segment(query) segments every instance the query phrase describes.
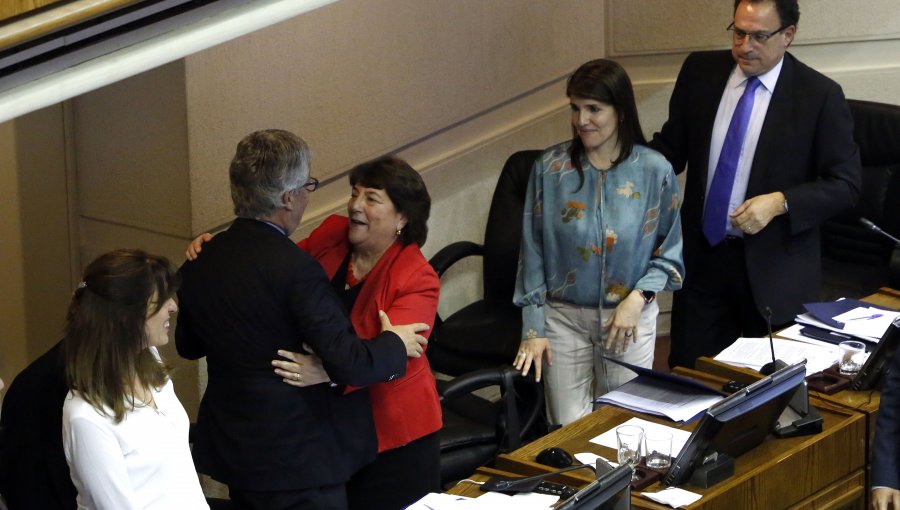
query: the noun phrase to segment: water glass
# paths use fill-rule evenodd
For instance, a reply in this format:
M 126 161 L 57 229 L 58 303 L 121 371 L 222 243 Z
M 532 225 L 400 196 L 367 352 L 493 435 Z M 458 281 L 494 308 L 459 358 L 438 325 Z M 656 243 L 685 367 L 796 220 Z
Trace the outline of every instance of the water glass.
M 640 464 L 644 432 L 643 428 L 635 425 L 624 425 L 616 428 L 617 443 L 618 445 L 617 459 L 620 464 L 626 464 L 633 468 Z
M 645 446 L 646 464 L 648 468 L 662 471 L 668 469 L 671 464 L 671 457 L 673 436 L 671 432 L 663 430 L 654 430 L 645 433 Z
M 859 341 L 844 341 L 839 344 L 839 370 L 841 374 L 848 375 L 856 375 L 863 366 L 865 358 L 865 345 Z

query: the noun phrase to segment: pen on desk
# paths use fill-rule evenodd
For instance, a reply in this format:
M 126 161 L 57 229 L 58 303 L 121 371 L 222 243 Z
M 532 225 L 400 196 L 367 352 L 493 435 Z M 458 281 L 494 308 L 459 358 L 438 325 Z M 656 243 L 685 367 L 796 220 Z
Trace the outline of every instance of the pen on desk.
M 849 321 L 856 320 L 869 320 L 879 318 L 883 316 L 883 314 L 879 314 L 877 313 L 869 316 L 853 318 L 847 320 Z

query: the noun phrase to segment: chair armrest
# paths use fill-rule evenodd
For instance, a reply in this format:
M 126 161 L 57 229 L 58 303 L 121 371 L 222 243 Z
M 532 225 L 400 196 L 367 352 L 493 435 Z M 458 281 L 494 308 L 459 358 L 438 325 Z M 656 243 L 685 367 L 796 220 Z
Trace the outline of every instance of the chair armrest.
M 471 256 L 483 256 L 484 246 L 470 241 L 457 241 L 446 246 L 437 252 L 429 261 L 438 276 L 441 277 L 453 264 L 462 259 Z
M 544 402 L 544 394 L 540 383 L 535 382 L 533 373 L 526 377 L 522 376 L 520 371 L 509 365 L 499 367 L 484 369 L 466 373 L 451 380 L 440 390 L 440 401 L 444 403 L 457 397 L 469 394 L 473 391 L 486 387 L 496 385 L 500 386 L 505 427 L 499 446 L 499 451 L 503 453 L 515 450 L 521 446 L 524 433 L 528 431 L 535 425 L 543 410 Z M 525 380 L 527 384 L 536 385 L 539 391 L 536 404 L 526 416 L 520 416 L 517 401 L 518 397 L 516 387 L 516 380 Z
M 441 402 L 445 402 L 483 388 L 494 386 L 502 385 L 504 381 L 503 373 L 501 368 L 487 368 L 466 373 L 454 378 L 443 385 L 439 392 L 439 397 Z
M 889 264 L 888 283 L 889 287 L 896 289 L 900 289 L 900 246 L 896 246 L 892 253 Z

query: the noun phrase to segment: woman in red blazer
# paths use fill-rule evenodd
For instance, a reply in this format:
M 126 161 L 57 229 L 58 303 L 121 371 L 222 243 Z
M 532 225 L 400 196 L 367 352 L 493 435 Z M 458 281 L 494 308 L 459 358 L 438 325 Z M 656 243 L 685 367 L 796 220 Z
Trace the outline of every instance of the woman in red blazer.
M 298 245 L 321 264 L 346 307 L 357 335 L 369 339 L 381 332 L 380 311 L 385 311 L 392 322 L 400 324 L 421 322 L 433 326 L 439 298 L 439 278 L 420 251 L 427 237 L 427 221 L 430 211 L 430 197 L 421 176 L 404 161 L 387 156 L 359 165 L 350 171 L 351 196 L 348 203 L 347 216 L 330 216 Z M 379 452 L 374 462 L 355 474 L 346 485 L 349 509 L 402 509 L 429 492 L 440 491 L 438 430 L 442 427 L 441 411 L 434 378 L 426 357 L 408 358 L 406 374 L 398 379 L 368 387 L 371 399 Z M 274 360 L 275 372 L 291 385 L 306 386 L 327 381 L 327 374 L 314 357 L 279 350 L 280 355 L 292 361 Z M 194 241 L 188 251 L 188 258 L 196 257 L 201 243 L 208 238 L 206 234 Z
M 347 305 L 356 333 L 363 338 L 374 337 L 382 330 L 378 312 L 384 310 L 393 322 L 401 324 L 421 322 L 433 325 L 438 305 L 439 278 L 419 250 L 426 240 L 430 198 L 421 176 L 404 161 L 393 157 L 383 157 L 353 168 L 350 173 L 351 194 L 347 208 L 348 217 L 331 216 L 298 245 L 318 261 Z M 401 509 L 432 491 L 439 491 L 439 444 L 437 433 L 442 424 L 440 406 L 434 378 L 426 357 L 408 358 L 406 374 L 401 378 L 369 387 L 380 452 L 374 462 L 353 476 L 347 484 L 349 509 Z M 294 369 L 301 370 L 299 363 L 282 362 L 277 372 L 290 382 Z

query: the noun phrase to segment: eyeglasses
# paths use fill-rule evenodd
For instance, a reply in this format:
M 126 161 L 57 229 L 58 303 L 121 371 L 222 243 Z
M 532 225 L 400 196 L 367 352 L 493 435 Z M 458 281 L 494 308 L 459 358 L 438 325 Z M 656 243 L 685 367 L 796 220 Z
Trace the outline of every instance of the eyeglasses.
M 319 185 L 319 179 L 312 177 L 310 177 L 307 182 L 303 185 L 301 187 L 306 189 L 307 191 L 312 192 L 316 191 Z
M 764 32 L 746 32 L 734 26 L 734 21 L 725 30 L 732 32 L 733 42 L 736 44 L 740 44 L 749 36 L 753 42 L 761 45 L 765 44 L 770 38 L 783 31 L 793 25 L 786 25 L 770 33 Z

